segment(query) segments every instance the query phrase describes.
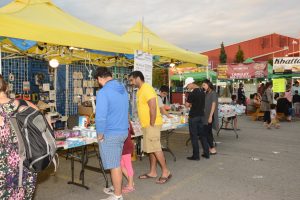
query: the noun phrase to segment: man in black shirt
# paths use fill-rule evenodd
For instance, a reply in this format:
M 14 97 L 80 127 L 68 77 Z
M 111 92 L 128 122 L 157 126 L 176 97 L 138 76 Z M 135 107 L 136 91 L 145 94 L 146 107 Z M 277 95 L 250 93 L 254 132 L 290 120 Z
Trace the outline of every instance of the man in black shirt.
M 238 104 L 243 105 L 245 105 L 246 99 L 244 90 L 244 86 L 243 83 L 241 83 L 239 84 L 238 93 Z
M 193 154 L 191 157 L 187 157 L 188 160 L 200 160 L 199 148 L 199 144 L 198 142 L 199 138 L 200 138 L 204 152 L 202 157 L 209 158 L 209 147 L 207 139 L 203 130 L 203 122 L 205 103 L 205 94 L 203 90 L 197 85 L 194 83 L 194 79 L 192 77 L 188 77 L 187 79 L 186 77 L 184 88 L 187 88 L 190 92 L 187 99 L 186 106 L 190 108 L 189 117 L 189 129 L 191 141 L 193 149 Z
M 295 115 L 299 115 L 300 117 L 300 97 L 298 93 L 298 90 L 295 90 L 295 94 L 293 96 L 293 101 L 292 99 L 295 111 Z

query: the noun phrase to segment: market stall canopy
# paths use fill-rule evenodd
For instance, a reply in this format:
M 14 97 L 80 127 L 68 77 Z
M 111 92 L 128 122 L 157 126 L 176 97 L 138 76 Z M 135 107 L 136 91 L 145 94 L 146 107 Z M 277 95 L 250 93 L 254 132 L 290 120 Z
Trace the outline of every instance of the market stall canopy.
M 131 51 L 133 52 L 136 50 L 142 50 L 146 52 L 150 53 L 154 55 L 162 56 L 186 62 L 194 63 L 206 66 L 208 65 L 208 58 L 207 56 L 185 50 L 163 40 L 158 36 L 146 27 L 140 22 L 137 22 L 135 26 L 134 26 L 124 34 L 123 33 L 122 38 L 131 43 Z M 141 42 L 143 37 L 143 43 Z
M 97 27 L 84 22 L 64 12 L 49 0 L 14 0 L 14 1 L 0 9 L 0 35 L 5 37 L 18 38 L 22 39 L 48 43 L 58 45 L 68 46 L 113 52 L 124 53 L 131 53 L 129 44 L 119 36 L 101 29 Z
M 178 81 L 183 81 L 188 77 L 192 77 L 197 81 L 201 81 L 207 79 L 208 76 L 208 79 L 213 79 L 211 80 L 216 81 L 217 77 L 217 73 L 213 71 L 209 71 L 207 72 L 201 72 L 189 73 L 185 73 L 181 75 L 175 75 L 171 76 L 171 80 Z

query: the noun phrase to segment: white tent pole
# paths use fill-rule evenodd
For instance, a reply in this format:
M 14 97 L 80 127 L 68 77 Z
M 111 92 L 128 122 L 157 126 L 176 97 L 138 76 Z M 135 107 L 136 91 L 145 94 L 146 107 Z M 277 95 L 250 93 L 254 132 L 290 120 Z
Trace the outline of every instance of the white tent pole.
M 0 44 L 0 74 L 2 74 L 2 47 Z
M 141 34 L 141 51 L 143 51 L 143 47 L 144 33 L 144 17 L 142 17 L 142 21 Z

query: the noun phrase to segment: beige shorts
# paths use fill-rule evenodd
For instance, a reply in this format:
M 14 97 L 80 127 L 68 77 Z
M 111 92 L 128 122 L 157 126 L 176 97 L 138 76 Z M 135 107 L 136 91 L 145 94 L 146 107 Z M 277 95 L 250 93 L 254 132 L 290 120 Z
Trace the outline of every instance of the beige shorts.
M 143 136 L 143 151 L 146 153 L 151 153 L 155 152 L 162 151 L 160 139 L 161 135 L 161 125 L 155 125 L 154 127 L 150 126 L 145 128 L 142 128 Z

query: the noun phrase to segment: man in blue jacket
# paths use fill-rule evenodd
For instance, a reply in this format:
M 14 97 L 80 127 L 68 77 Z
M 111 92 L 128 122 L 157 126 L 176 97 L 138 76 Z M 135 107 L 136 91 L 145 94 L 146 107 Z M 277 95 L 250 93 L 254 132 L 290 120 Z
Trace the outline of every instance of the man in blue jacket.
M 123 200 L 121 189 L 122 181 L 122 172 L 120 167 L 120 163 L 122 152 L 124 142 L 128 135 L 128 109 L 129 105 L 128 98 L 128 94 L 124 86 L 118 81 L 113 79 L 111 73 L 108 69 L 104 68 L 98 68 L 96 72 L 95 77 L 98 81 L 102 88 L 97 94 L 96 101 L 96 114 L 95 119 L 97 135 L 99 143 L 99 149 L 104 168 L 106 169 L 110 169 L 112 181 L 114 188 L 114 194 L 106 199 L 108 200 Z

